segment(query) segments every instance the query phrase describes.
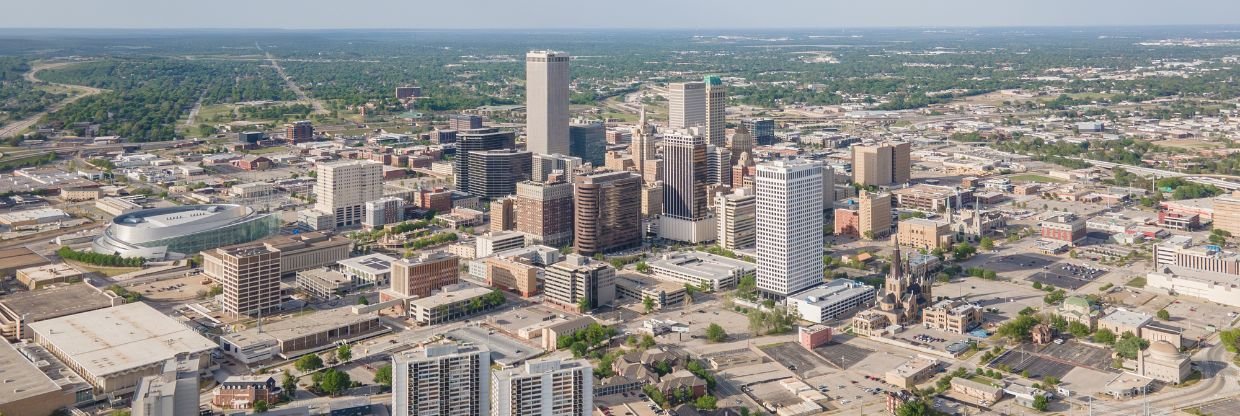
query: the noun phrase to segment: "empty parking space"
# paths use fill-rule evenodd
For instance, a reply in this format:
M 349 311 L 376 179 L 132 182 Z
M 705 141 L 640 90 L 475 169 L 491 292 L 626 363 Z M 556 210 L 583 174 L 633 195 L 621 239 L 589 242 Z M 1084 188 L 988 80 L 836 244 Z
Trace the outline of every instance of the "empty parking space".
M 760 347 L 760 349 L 776 361 L 798 375 L 803 378 L 813 377 L 831 369 L 830 364 L 817 356 L 808 352 L 797 343 L 788 342 L 784 343 Z
M 1209 415 L 1240 415 L 1240 398 L 1230 398 L 1204 405 L 1198 407 L 1199 412 L 1196 414 Z
M 827 344 L 818 347 L 814 349 L 817 354 L 838 368 L 847 369 L 867 358 L 874 351 L 858 347 L 833 341 Z
M 1030 377 L 1037 378 L 1052 376 L 1061 379 L 1076 367 L 1064 362 L 1057 361 L 1034 354 L 1011 350 L 992 362 L 989 367 L 997 369 L 1005 366 L 1016 373 L 1028 372 Z
M 1074 290 L 1094 281 L 1106 273 L 1105 271 L 1085 265 L 1068 263 L 1064 263 L 1056 263 L 1048 265 L 1043 269 L 1036 271 L 1027 277 L 1026 280 L 1052 286 Z

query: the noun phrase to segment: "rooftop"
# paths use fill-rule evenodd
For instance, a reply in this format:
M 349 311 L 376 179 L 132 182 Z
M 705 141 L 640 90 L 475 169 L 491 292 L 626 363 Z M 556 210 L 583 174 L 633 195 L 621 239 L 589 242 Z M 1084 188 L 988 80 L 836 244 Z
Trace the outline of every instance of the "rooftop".
M 820 306 L 833 304 L 866 292 L 874 293 L 875 289 L 871 286 L 847 279 L 835 279 L 825 284 L 801 293 L 794 296 L 796 300 Z
M 349 307 L 341 307 L 299 316 L 293 316 L 278 321 L 264 322 L 260 333 L 257 327 L 250 328 L 243 331 L 223 335 L 222 337 L 235 345 L 250 345 L 267 341 L 284 341 L 303 336 L 325 332 L 345 326 L 378 318 L 376 313 L 354 314 Z
M 85 372 L 100 377 L 163 362 L 174 357 L 179 353 L 201 353 L 215 348 L 216 344 L 203 337 L 185 325 L 142 302 L 138 302 L 32 323 L 29 326 L 43 342 L 52 345 Z
M 704 253 L 691 251 L 666 254 L 656 260 L 649 262 L 649 266 L 656 275 L 663 271 L 706 279 L 726 278 L 739 270 L 747 272 L 757 270 L 755 264 L 720 256 Z
M 46 259 L 28 248 L 22 247 L 15 247 L 17 248 L 0 249 L 0 269 L 7 269 L 9 268 L 18 269 L 51 263 Z
M 42 265 L 18 270 L 18 273 L 23 274 L 26 278 L 36 282 L 58 279 L 68 277 L 73 277 L 85 275 L 86 273 L 66 263 L 57 263 L 53 264 Z
M 921 372 L 930 367 L 937 365 L 937 361 L 926 358 L 918 357 L 905 362 L 890 371 L 894 372 L 902 376 L 907 376 Z
M 76 283 L 67 285 L 58 285 L 35 291 L 20 292 L 6 295 L 0 299 L 0 311 L 5 314 L 12 313 L 18 316 L 25 315 L 26 322 L 34 322 L 109 307 L 112 303 L 109 297 L 87 283 Z
M 367 270 L 373 273 L 382 273 L 390 271 L 392 262 L 398 261 L 396 258 L 384 254 L 376 253 L 363 256 L 345 259 L 338 262 L 341 266 L 362 270 Z
M 1129 311 L 1121 309 L 1117 309 L 1102 318 L 1100 322 L 1116 326 L 1133 327 L 1139 327 L 1151 321 L 1153 317 L 1142 313 Z
M 9 403 L 61 390 L 60 386 L 40 370 L 35 364 L 28 360 L 8 342 L 0 342 L 0 366 L 0 373 L 5 382 L 0 391 L 0 403 Z
M 466 283 L 461 283 L 454 286 L 445 286 L 443 290 L 428 297 L 410 300 L 409 303 L 411 309 L 415 307 L 428 308 L 428 309 L 481 297 L 491 293 L 494 289 L 474 285 Z

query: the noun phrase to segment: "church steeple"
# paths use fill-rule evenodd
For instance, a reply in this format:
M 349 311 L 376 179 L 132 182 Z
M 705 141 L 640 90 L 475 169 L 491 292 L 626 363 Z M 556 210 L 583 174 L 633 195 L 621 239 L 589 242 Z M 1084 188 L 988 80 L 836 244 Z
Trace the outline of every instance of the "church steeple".
M 901 254 L 901 248 L 898 240 L 898 236 L 893 235 L 891 239 L 893 246 L 893 254 L 892 265 L 890 269 L 890 275 L 898 279 L 903 275 L 902 267 L 904 260 Z

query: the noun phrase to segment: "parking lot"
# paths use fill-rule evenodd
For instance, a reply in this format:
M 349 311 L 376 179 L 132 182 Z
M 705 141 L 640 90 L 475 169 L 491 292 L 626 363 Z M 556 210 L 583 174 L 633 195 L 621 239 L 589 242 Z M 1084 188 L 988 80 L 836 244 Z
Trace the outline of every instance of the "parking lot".
M 1044 285 L 1051 285 L 1060 288 L 1065 288 L 1075 290 L 1096 280 L 1108 272 L 1088 265 L 1065 262 L 1051 264 L 1027 277 L 1026 280 L 1033 282 L 1038 282 Z
M 827 371 L 834 370 L 830 363 L 807 351 L 797 343 L 790 342 L 760 347 L 762 351 L 789 370 L 795 373 L 802 378 L 808 378 L 820 375 Z
M 1172 318 L 1164 323 L 1182 328 L 1185 340 L 1195 342 L 1199 338 L 1208 336 L 1210 332 L 1206 327 L 1211 326 L 1217 329 L 1228 328 L 1237 317 L 1236 313 L 1240 312 L 1240 308 L 1233 307 L 1206 302 L 1190 297 L 1179 297 L 1174 300 L 1164 297 L 1148 302 L 1136 308 L 1137 311 L 1154 315 L 1161 309 L 1166 309 Z
M 962 342 L 971 339 L 967 336 L 929 328 L 919 325 L 910 325 L 903 331 L 890 337 L 913 346 L 941 351 L 946 351 L 946 347 L 956 342 Z
M 833 341 L 813 349 L 817 354 L 838 368 L 847 369 L 855 365 L 870 356 L 874 351 L 843 343 Z
M 1198 414 L 1207 415 L 1236 415 L 1240 414 L 1240 398 L 1228 398 L 1198 407 Z
M 1017 348 L 1007 352 L 999 358 L 992 362 L 991 367 L 996 368 L 1003 364 L 1018 372 L 1028 371 L 1032 377 L 1039 378 L 1049 375 L 1062 379 L 1075 368 L 1081 367 L 1104 372 L 1112 372 L 1111 365 L 1111 351 L 1081 343 L 1072 340 L 1068 340 L 1062 344 L 1053 343 L 1042 346 L 1026 343 L 1022 344 Z
M 971 302 L 976 302 L 991 313 L 997 313 L 990 310 L 996 310 L 1005 319 L 1016 316 L 1018 312 L 1026 307 L 1032 307 L 1036 309 L 1045 307 L 1043 300 L 1045 292 L 1033 288 L 1027 285 L 973 278 L 957 279 L 951 283 L 942 284 L 934 288 L 934 296 L 940 296 L 959 297 Z M 988 314 L 987 321 L 1002 320 Z

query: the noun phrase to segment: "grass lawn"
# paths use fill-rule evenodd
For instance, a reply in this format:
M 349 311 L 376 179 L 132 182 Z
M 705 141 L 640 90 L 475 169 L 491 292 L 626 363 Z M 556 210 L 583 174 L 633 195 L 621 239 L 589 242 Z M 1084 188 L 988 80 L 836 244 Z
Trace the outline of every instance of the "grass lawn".
M 128 267 L 106 267 L 89 265 L 84 263 L 68 260 L 64 261 L 81 270 L 99 273 L 108 277 L 112 277 L 140 270 L 142 268 Z
M 1134 287 L 1139 288 L 1145 288 L 1147 281 L 1145 277 L 1135 277 L 1126 284 L 1126 286 Z
M 1020 175 L 1016 175 L 1009 177 L 1009 180 L 1016 182 L 1038 182 L 1061 183 L 1065 182 L 1064 180 L 1043 175 L 1033 174 L 1022 174 Z

